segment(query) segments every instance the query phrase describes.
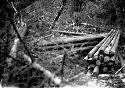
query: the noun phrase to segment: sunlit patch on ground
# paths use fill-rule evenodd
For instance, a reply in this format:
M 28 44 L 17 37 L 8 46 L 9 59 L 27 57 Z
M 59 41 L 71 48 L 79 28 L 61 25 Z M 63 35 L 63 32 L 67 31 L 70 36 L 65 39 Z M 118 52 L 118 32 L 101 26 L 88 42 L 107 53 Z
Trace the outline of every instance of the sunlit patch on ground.
M 0 83 L 0 88 L 18 88 L 20 87 L 10 86 L 2 86 Z
M 82 85 L 78 85 L 66 86 L 62 88 L 108 88 L 110 87 L 105 87 L 105 84 L 101 84 L 95 79 L 96 80 L 91 80 L 86 83 L 86 84 Z M 81 80 L 80 79 L 80 81 L 81 81 Z

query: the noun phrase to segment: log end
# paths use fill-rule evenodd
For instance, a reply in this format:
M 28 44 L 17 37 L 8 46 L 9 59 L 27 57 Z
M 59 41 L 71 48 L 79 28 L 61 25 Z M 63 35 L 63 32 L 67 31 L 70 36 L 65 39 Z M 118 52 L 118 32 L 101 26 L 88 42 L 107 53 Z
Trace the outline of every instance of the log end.
M 95 67 L 92 74 L 95 78 L 96 77 L 99 75 L 99 66 L 95 66 Z
M 84 60 L 88 60 L 88 56 L 87 55 L 84 59 Z

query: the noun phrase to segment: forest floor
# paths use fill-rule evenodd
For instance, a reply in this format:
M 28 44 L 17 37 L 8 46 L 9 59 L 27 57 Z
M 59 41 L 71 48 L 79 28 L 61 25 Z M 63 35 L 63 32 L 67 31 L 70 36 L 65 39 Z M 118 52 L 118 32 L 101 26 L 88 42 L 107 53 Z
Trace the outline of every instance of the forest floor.
M 56 34 L 52 36 L 48 36 L 53 31 L 49 29 L 56 16 L 59 9 L 59 7 L 54 5 L 54 6 L 49 5 L 49 3 L 47 7 L 44 2 L 42 5 L 43 5 L 42 10 L 40 7 L 38 11 L 27 12 L 29 13 L 28 14 L 25 19 L 30 21 L 27 24 L 27 28 L 28 30 L 24 39 L 23 40 L 28 48 L 33 57 L 37 63 L 52 73 L 59 77 L 62 77 L 64 80 L 64 84 L 59 87 L 64 88 L 94 88 L 92 87 L 99 88 L 125 88 L 125 75 L 124 73 L 119 76 L 109 75 L 103 75 L 96 78 L 85 74 L 86 72 L 87 63 L 84 59 L 84 58 L 92 48 L 84 51 L 76 52 L 71 52 L 75 49 L 71 48 L 73 47 L 72 43 L 70 48 L 66 48 L 62 46 L 64 48 L 60 49 L 47 50 L 44 50 L 43 45 L 54 43 L 56 45 L 54 46 L 59 46 L 58 41 L 64 42 L 71 41 L 77 39 L 86 38 L 86 36 L 90 35 L 89 37 L 103 34 L 103 36 L 110 31 L 110 27 L 109 29 L 106 28 L 99 31 L 89 29 L 89 27 L 88 26 L 85 30 L 83 26 L 82 26 L 79 31 L 81 33 L 85 34 L 84 36 L 80 36 L 78 37 L 61 35 L 57 33 Z M 17 61 L 12 59 L 12 63 L 9 63 L 10 57 L 5 60 L 10 64 L 6 64 L 3 76 L 3 78 L 1 82 L 2 86 L 17 86 L 21 88 L 47 88 L 58 87 L 54 83 L 47 78 L 43 72 L 38 70 L 34 68 L 30 65 L 28 65 L 20 63 L 21 62 L 27 63 L 21 55 L 21 53 L 25 53 L 25 50 L 22 44 L 20 44 L 17 50 L 18 55 L 16 59 L 18 59 Z M 60 16 L 54 28 L 54 30 L 58 30 L 72 32 L 76 32 L 75 28 L 73 29 L 71 25 L 72 24 L 73 24 L 72 18 L 66 13 L 68 12 L 64 12 L 64 14 Z M 122 43 L 119 43 L 118 49 L 120 52 L 124 60 L 125 60 L 125 42 L 120 42 Z M 65 52 L 67 53 L 67 57 L 64 64 L 63 75 L 62 72 L 63 57 L 65 53 Z M 100 40 L 94 42 L 94 44 L 88 44 L 91 46 L 94 46 L 98 44 L 102 39 L 98 39 Z M 91 21 L 92 25 L 96 22 Z M 10 48 L 13 44 L 13 40 L 10 46 Z M 49 8 L 50 12 L 46 12 Z M 36 9 L 33 5 L 32 7 Z M 67 30 L 64 29 L 68 27 Z M 67 81 L 67 80 L 69 81 L 65 83 L 66 80 Z M 69 28 L 68 26 L 69 24 L 70 26 Z M 89 43 L 93 42 L 89 41 Z M 45 1 L 46 3 L 46 0 L 42 0 Z M 45 9 L 44 7 L 45 4 Z M 51 8 L 54 7 L 53 9 Z M 69 45 L 70 47 L 70 42 Z
M 87 54 L 90 51 L 86 51 L 86 54 L 82 55 L 84 53 L 76 53 L 75 56 L 71 57 L 70 56 L 69 54 L 69 58 L 65 59 L 64 71 L 64 75 L 63 73 L 64 79 L 70 80 L 68 79 L 71 79 L 69 83 L 71 86 L 70 87 L 76 86 L 80 88 L 80 86 L 82 86 L 83 84 L 83 86 L 88 88 L 89 87 L 104 88 L 102 87 L 106 88 L 107 85 L 107 88 L 111 87 L 114 88 L 114 87 L 119 88 L 117 87 L 123 88 L 125 87 L 119 87 L 121 86 L 125 86 L 125 84 L 123 78 L 124 78 L 123 76 L 121 81 L 120 79 L 116 77 L 112 78 L 112 76 L 105 76 L 101 78 L 96 79 L 94 78 L 88 77 L 90 76 L 85 75 L 86 69 L 86 63 L 83 59 Z M 55 39 L 59 39 L 61 42 L 60 38 L 60 36 L 48 39 L 46 40 L 42 39 L 44 38 L 40 36 L 39 38 L 37 37 L 38 38 L 32 37 L 33 38 L 34 38 L 33 40 L 31 39 L 32 41 L 27 41 L 27 44 L 29 44 L 29 47 L 34 54 L 39 57 L 38 62 L 41 66 L 45 67 L 45 68 L 53 73 L 54 73 L 58 76 L 59 76 L 63 75 L 61 74 L 62 64 L 62 59 L 64 52 L 64 50 L 60 50 L 44 51 L 43 53 L 41 49 L 41 51 L 36 49 L 37 50 L 33 50 L 34 46 L 36 48 L 40 48 L 41 46 L 42 45 L 43 45 L 41 41 L 44 41 L 44 43 L 49 41 L 53 39 L 53 40 Z M 125 58 L 125 54 L 124 52 L 125 48 L 124 44 L 123 44 L 119 46 L 119 50 L 121 53 L 123 57 L 124 58 Z M 72 79 L 72 77 L 75 77 L 73 76 L 80 74 L 78 73 L 82 73 L 83 74 L 77 77 Z M 64 36 L 61 36 L 62 37 L 65 41 L 68 37 Z M 30 40 L 30 34 L 28 38 Z M 70 86 L 65 86 L 67 87 L 65 88 L 69 87 Z M 97 43 L 98 44 L 100 41 L 97 42 Z M 122 82 L 119 84 L 117 83 Z M 72 37 L 70 37 L 70 38 L 74 38 Z M 37 40 L 39 41 L 34 41 Z M 110 79 L 111 78 L 113 79 Z M 113 81 L 115 82 L 112 82 Z
M 84 58 L 92 48 L 85 51 L 73 53 L 72 50 L 72 46 L 70 49 L 66 49 L 64 46 L 63 49 L 58 49 L 47 51 L 43 50 L 43 46 L 47 44 L 51 44 L 54 43 L 56 47 L 57 46 L 59 41 L 64 42 L 75 40 L 85 39 L 85 38 L 98 35 L 106 35 L 104 34 L 109 32 L 107 29 L 106 31 L 102 30 L 102 32 L 98 32 L 94 31 L 90 33 L 91 30 L 84 30 L 84 33 L 87 33 L 83 36 L 68 36 L 56 34 L 56 35 L 45 38 L 43 38 L 47 35 L 45 29 L 46 29 L 46 24 L 43 29 L 44 29 L 44 31 L 43 31 L 39 29 L 33 28 L 28 29 L 28 33 L 25 38 L 25 42 L 34 58 L 41 66 L 60 77 L 62 77 L 62 66 L 63 56 L 65 52 L 65 49 L 68 53 L 69 52 L 67 57 L 65 61 L 63 73 L 63 79 L 68 81 L 69 82 L 61 86 L 65 88 L 76 87 L 87 87 L 94 88 L 92 87 L 101 88 L 106 88 L 105 85 L 108 88 L 124 88 L 125 86 L 125 79 L 124 81 L 125 76 L 119 77 L 113 77 L 112 75 L 108 76 L 100 77 L 96 78 L 92 78 L 88 75 L 84 74 L 86 73 L 86 70 L 87 62 L 83 60 Z M 3 81 L 8 84 L 5 85 L 12 85 L 19 86 L 22 88 L 37 88 L 48 87 L 52 87 L 56 86 L 45 77 L 44 77 L 43 73 L 31 67 L 28 67 L 17 62 L 13 62 L 12 65 L 7 67 L 5 71 L 4 77 L 5 77 Z M 125 47 L 124 43 L 120 44 L 119 45 L 119 49 L 124 59 L 125 57 Z M 22 48 L 22 45 L 20 45 L 18 50 L 20 51 L 18 52 L 22 52 L 26 51 Z M 99 39 L 101 40 L 96 41 L 93 46 L 97 45 L 102 39 Z M 18 59 L 22 60 L 22 59 L 19 55 Z M 79 73 L 80 75 L 74 78 L 74 76 L 78 75 Z M 69 33 L 71 31 L 73 30 L 69 29 Z M 90 43 L 93 41 L 89 41 Z

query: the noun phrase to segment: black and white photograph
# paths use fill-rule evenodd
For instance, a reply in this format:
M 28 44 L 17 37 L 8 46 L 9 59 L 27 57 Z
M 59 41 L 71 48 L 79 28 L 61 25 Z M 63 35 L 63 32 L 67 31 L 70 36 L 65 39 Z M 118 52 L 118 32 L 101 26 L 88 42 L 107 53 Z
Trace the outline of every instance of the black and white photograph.
M 0 0 L 0 88 L 125 88 L 125 0 Z

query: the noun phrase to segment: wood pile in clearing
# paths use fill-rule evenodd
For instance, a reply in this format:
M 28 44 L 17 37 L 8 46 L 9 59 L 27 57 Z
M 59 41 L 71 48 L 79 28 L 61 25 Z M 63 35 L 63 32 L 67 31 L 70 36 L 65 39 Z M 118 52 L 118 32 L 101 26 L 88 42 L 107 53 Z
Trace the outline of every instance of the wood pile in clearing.
M 96 75 L 106 73 L 114 74 L 120 67 L 124 65 L 125 62 L 123 60 L 120 56 L 120 54 L 118 52 L 118 44 L 120 36 L 120 32 L 118 29 L 117 31 L 112 29 L 106 37 L 98 44 L 92 49 L 84 59 L 86 59 L 90 64 L 88 68 L 88 73 L 86 74 L 91 74 L 95 76 Z

